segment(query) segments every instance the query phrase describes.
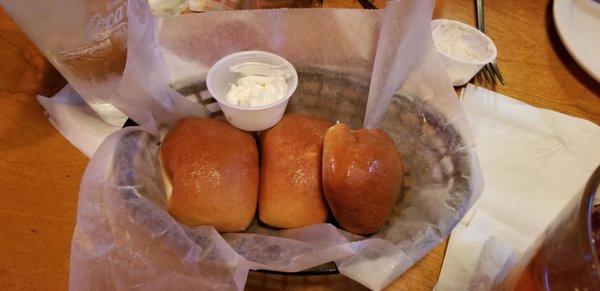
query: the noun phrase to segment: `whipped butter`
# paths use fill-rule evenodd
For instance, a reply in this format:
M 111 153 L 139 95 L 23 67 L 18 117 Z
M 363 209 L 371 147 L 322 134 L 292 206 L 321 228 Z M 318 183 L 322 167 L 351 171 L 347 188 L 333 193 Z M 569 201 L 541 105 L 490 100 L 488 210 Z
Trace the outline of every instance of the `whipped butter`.
M 479 62 L 489 58 L 493 53 L 493 44 L 479 33 L 472 28 L 455 21 L 439 21 L 434 23 L 432 30 L 432 34 L 436 47 L 445 54 L 465 62 Z
M 286 97 L 288 90 L 288 80 L 291 76 L 284 68 L 258 62 L 246 62 L 230 67 L 230 71 L 241 74 L 241 77 L 237 80 L 235 84 L 230 84 L 230 89 L 226 96 L 228 102 L 235 105 L 250 107 L 260 107 L 272 104 Z

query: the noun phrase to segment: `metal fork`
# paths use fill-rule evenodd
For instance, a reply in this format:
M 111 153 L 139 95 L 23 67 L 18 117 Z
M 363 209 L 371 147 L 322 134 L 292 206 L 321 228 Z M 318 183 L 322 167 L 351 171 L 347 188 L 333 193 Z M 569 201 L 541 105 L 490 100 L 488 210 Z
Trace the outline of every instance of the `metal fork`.
M 484 77 L 487 82 L 491 84 L 496 85 L 497 83 L 496 79 L 498 79 L 502 85 L 505 85 L 504 79 L 501 74 L 495 60 L 490 63 L 485 65 L 482 69 L 477 75 L 477 79 L 483 84 Z M 485 34 L 484 6 L 484 0 L 476 0 L 477 20 L 477 28 Z

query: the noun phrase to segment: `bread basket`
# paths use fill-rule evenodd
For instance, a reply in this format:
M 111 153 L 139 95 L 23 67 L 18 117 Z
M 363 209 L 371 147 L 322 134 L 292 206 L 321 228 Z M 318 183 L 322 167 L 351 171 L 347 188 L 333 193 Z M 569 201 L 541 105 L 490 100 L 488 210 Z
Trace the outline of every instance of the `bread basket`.
M 424 243 L 430 249 L 440 242 L 436 237 L 447 235 L 473 202 L 473 196 L 479 186 L 473 184 L 471 177 L 477 158 L 470 146 L 465 144 L 459 132 L 445 116 L 418 96 L 405 96 L 396 94 L 383 121 L 379 124 L 394 140 L 397 147 L 403 154 L 406 169 L 405 182 L 392 216 L 383 228 L 368 238 L 380 238 L 401 247 L 409 253 L 411 249 L 421 252 Z M 360 128 L 363 122 L 369 88 L 368 80 L 355 75 L 308 67 L 298 67 L 299 82 L 298 89 L 292 97 L 286 111 L 316 116 L 349 124 L 354 128 Z M 149 221 L 139 200 L 148 199 L 161 208 L 166 209 L 166 200 L 158 162 L 159 140 L 145 131 L 137 130 L 124 135 L 119 142 L 113 158 L 113 167 L 119 178 L 119 192 L 133 220 L 139 220 L 140 227 L 148 228 L 148 234 L 156 233 L 152 228 L 163 228 L 162 220 Z M 204 100 L 200 97 L 206 86 L 203 82 L 181 88 L 174 87 L 181 95 L 194 97 L 204 106 L 214 102 L 210 99 Z M 336 265 L 331 262 L 290 274 L 302 275 L 337 273 Z M 259 234 L 277 236 L 279 231 L 261 223 L 256 219 L 245 232 Z M 247 259 L 252 260 L 253 247 L 233 242 L 230 247 Z M 420 217 L 432 225 L 425 229 L 418 223 L 403 223 L 407 216 Z M 358 241 L 366 238 L 347 234 L 348 241 Z M 434 201 L 438 208 L 426 205 L 425 200 Z M 219 112 L 214 112 L 212 118 L 223 118 Z M 410 240 L 415 234 L 420 234 L 418 239 Z M 263 272 L 281 272 L 271 270 Z M 423 253 L 414 256 L 422 257 Z M 447 216 L 455 216 L 452 220 Z M 181 225 L 187 231 L 188 227 Z

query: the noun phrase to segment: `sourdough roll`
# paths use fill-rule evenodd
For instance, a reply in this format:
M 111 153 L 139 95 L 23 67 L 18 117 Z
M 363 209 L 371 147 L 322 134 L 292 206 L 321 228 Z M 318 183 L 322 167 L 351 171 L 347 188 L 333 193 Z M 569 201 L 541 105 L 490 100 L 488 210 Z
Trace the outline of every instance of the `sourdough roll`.
M 182 223 L 192 226 L 211 225 L 221 232 L 236 232 L 245 230 L 251 222 L 255 213 L 257 203 L 259 176 L 259 168 L 258 151 L 255 139 L 248 133 L 237 129 L 226 123 L 207 118 L 189 118 L 182 120 L 171 129 L 163 143 L 160 155 L 167 186 L 168 202 L 168 209 L 172 216 Z
M 302 115 L 291 114 L 284 116 L 278 124 L 260 134 L 261 156 L 261 176 L 259 200 L 259 219 L 269 225 L 281 228 L 297 228 L 325 222 L 328 216 L 328 209 L 323 194 L 321 182 L 321 168 L 323 136 L 332 123 L 319 118 Z
M 357 234 L 370 234 L 376 232 L 385 224 L 391 213 L 402 185 L 403 175 L 403 167 L 401 154 L 397 150 L 392 139 L 381 129 L 369 129 L 351 130 L 346 124 L 338 124 L 327 130 L 324 138 L 322 178 L 325 196 L 335 218 L 344 230 Z

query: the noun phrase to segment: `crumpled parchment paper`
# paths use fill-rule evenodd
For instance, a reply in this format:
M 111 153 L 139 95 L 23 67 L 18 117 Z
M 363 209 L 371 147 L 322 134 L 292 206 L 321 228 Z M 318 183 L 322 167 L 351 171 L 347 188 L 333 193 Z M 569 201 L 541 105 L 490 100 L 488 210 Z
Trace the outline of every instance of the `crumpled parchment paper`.
M 461 107 L 443 69 L 429 30 L 433 1 L 406 0 L 388 2 L 386 10 L 308 9 L 287 9 L 204 13 L 161 19 L 153 18 L 145 1 L 131 0 L 128 6 L 128 59 L 118 95 L 110 101 L 142 126 L 120 130 L 105 140 L 93 157 L 85 173 L 81 186 L 76 229 L 72 246 L 70 284 L 72 289 L 129 288 L 160 289 L 242 289 L 249 269 L 296 272 L 334 260 L 341 273 L 372 289 L 382 289 L 444 239 L 482 192 L 482 180 L 471 136 Z M 244 50 L 263 50 L 279 54 L 294 64 L 299 74 L 299 86 L 285 111 L 315 115 L 335 121 L 347 122 L 354 127 L 381 127 L 389 133 L 404 156 L 407 170 L 404 189 L 389 221 L 380 232 L 369 237 L 355 236 L 327 223 L 291 230 L 276 230 L 254 222 L 245 233 L 220 234 L 209 226 L 190 228 L 175 221 L 166 211 L 166 201 L 157 160 L 160 140 L 171 125 L 181 118 L 191 116 L 219 116 L 206 94 L 205 77 L 210 65 L 228 54 Z

